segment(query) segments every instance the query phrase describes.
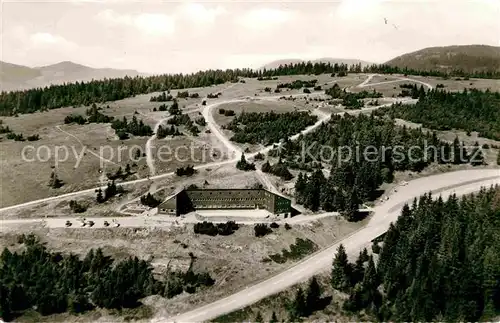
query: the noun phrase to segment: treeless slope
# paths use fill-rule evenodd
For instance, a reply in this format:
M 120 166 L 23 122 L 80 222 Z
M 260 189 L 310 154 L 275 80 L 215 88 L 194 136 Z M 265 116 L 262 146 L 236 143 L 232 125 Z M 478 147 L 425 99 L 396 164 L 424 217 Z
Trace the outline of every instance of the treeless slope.
M 467 73 L 483 71 L 500 71 L 500 47 L 481 45 L 466 45 L 462 46 L 431 47 L 403 55 L 386 62 L 388 65 L 418 70 L 438 70 L 443 71 L 462 70 Z
M 6 83 L 23 82 L 30 79 L 34 78 L 40 75 L 40 71 L 29 67 L 9 63 L 0 61 L 0 83 L 2 84 Z

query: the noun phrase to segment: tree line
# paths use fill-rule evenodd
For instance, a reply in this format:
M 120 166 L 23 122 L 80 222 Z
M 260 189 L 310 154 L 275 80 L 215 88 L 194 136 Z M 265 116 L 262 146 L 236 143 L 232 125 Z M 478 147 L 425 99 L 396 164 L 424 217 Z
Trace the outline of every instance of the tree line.
M 420 92 L 418 98 L 418 102 L 412 106 L 400 104 L 395 104 L 390 107 L 382 108 L 382 111 L 394 118 L 400 118 L 421 124 L 425 127 L 438 130 L 462 129 L 468 132 L 474 131 L 478 131 L 480 136 L 496 140 L 500 140 L 500 92 L 483 91 L 475 89 L 465 90 L 461 92 L 450 92 L 436 89 L 425 92 Z
M 374 65 L 362 68 L 360 64 L 351 65 L 339 64 L 302 62 L 294 64 L 282 65 L 275 69 L 254 71 L 249 69 L 221 70 L 210 70 L 189 74 L 171 74 L 143 77 L 142 76 L 100 80 L 96 80 L 88 82 L 78 82 L 60 85 L 52 85 L 45 87 L 19 91 L 5 92 L 0 93 L 0 115 L 15 115 L 19 113 L 30 113 L 69 106 L 87 106 L 93 103 L 101 103 L 119 100 L 141 94 L 166 91 L 172 89 L 180 89 L 211 86 L 228 82 L 238 82 L 238 78 L 242 77 L 265 78 L 286 75 L 317 74 L 333 74 L 344 75 L 348 72 L 355 73 L 401 74 L 446 77 L 455 76 L 481 78 L 500 78 L 500 72 L 481 71 L 468 74 L 462 71 L 455 71 L 448 73 L 437 71 L 420 71 L 383 65 Z

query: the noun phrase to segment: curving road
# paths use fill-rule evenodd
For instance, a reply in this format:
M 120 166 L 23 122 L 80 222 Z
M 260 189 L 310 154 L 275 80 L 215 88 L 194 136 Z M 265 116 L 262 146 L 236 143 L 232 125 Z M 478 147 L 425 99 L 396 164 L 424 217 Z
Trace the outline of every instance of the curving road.
M 387 201 L 373 209 L 374 213 L 367 226 L 360 229 L 329 247 L 308 257 L 294 266 L 266 280 L 244 289 L 232 295 L 183 314 L 167 318 L 157 318 L 150 321 L 155 323 L 164 322 L 199 322 L 209 320 L 252 304 L 264 298 L 280 292 L 315 275 L 322 271 L 330 269 L 335 252 L 340 244 L 344 245 L 348 254 L 354 256 L 365 247 L 368 247 L 372 240 L 387 231 L 391 222 L 396 220 L 404 204 L 412 202 L 413 198 L 432 191 L 444 197 L 454 194 L 458 196 L 478 191 L 481 187 L 500 184 L 500 169 L 483 169 L 452 172 L 416 179 L 403 186 Z

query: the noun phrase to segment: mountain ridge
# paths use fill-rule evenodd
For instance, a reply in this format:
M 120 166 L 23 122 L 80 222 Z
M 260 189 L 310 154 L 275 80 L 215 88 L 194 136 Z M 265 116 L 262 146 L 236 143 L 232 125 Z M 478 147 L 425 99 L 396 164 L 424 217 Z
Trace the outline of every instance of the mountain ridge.
M 146 74 L 130 69 L 126 70 L 109 68 L 95 68 L 69 61 L 64 61 L 48 65 L 32 67 L 0 61 L 0 87 L 1 91 L 21 90 L 51 85 L 81 81 L 88 81 L 109 78 L 121 78 L 126 76 L 133 77 Z
M 428 71 L 433 70 L 443 71 L 462 70 L 467 73 L 487 71 L 500 71 L 500 47 L 485 45 L 475 45 L 457 45 L 437 47 L 428 47 L 398 56 L 386 62 L 385 64 L 401 68 L 406 68 L 418 70 L 424 70 Z

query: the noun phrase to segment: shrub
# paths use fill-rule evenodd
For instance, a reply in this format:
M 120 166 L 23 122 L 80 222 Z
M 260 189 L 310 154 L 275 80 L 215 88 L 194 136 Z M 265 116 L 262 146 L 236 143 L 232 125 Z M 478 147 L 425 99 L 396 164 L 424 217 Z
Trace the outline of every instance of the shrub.
M 275 223 L 277 222 L 272 222 L 270 225 L 270 227 L 274 229 L 279 228 L 279 224 Z
M 258 237 L 262 237 L 270 233 L 272 233 L 272 231 L 266 224 L 260 223 L 262 224 L 256 224 L 254 228 L 255 236 Z

